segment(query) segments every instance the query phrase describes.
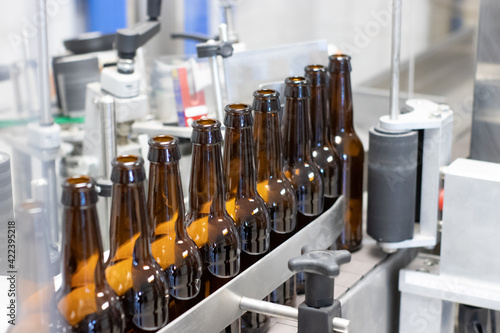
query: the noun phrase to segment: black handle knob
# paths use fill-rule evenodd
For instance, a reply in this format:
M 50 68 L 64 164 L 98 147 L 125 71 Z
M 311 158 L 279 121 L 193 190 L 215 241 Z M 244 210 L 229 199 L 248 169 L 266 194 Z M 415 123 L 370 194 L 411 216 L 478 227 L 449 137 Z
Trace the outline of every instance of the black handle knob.
M 293 272 L 305 272 L 305 303 L 310 307 L 319 308 L 332 306 L 334 302 L 333 294 L 334 286 L 334 277 L 338 276 L 340 272 L 340 265 L 347 263 L 351 261 L 351 253 L 345 250 L 338 251 L 326 250 L 314 250 L 310 251 L 310 248 L 303 248 L 301 256 L 289 260 L 288 265 L 289 269 Z
M 288 263 L 288 267 L 293 272 L 304 272 L 322 275 L 331 278 L 338 276 L 340 272 L 340 265 L 347 263 L 351 261 L 351 253 L 346 250 L 337 251 L 325 250 L 314 250 L 305 253 L 298 257 L 290 259 Z

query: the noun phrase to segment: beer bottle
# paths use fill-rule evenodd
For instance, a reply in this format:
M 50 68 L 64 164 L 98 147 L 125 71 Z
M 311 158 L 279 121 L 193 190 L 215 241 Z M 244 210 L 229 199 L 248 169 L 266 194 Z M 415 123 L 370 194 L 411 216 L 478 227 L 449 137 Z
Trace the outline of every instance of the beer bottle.
M 361 142 L 355 132 L 353 124 L 353 106 L 350 76 L 351 69 L 350 56 L 341 54 L 329 56 L 330 90 L 331 132 L 331 139 L 341 159 L 341 168 L 342 176 L 341 193 L 344 197 L 345 201 L 345 224 L 344 229 L 337 242 L 338 249 L 346 249 L 352 252 L 360 249 L 362 238 L 362 211 L 363 177 L 364 150 Z
M 312 154 L 310 133 L 312 133 L 310 115 L 310 83 L 307 78 L 296 76 L 285 79 L 285 112 L 283 118 L 284 162 L 284 166 L 285 176 L 289 179 L 296 194 L 298 211 L 297 217 L 299 230 L 304 227 L 323 211 L 324 201 L 324 186 L 322 177 L 319 169 L 314 162 L 312 158 Z M 305 290 L 305 273 L 298 273 L 296 276 L 296 292 L 301 295 Z
M 226 207 L 229 214 L 234 220 L 240 235 L 241 245 L 241 271 L 245 270 L 264 256 L 269 251 L 271 227 L 270 217 L 266 204 L 258 193 L 257 188 L 254 157 L 253 127 L 252 108 L 246 104 L 230 104 L 225 107 L 225 114 L 224 123 L 226 127 L 224 145 L 224 167 L 226 186 Z M 246 312 L 241 318 L 241 324 L 242 332 L 264 332 L 269 328 L 269 317 L 250 312 Z
M 290 183 L 283 173 L 282 160 L 282 141 L 279 120 L 279 112 L 281 108 L 278 91 L 266 89 L 253 92 L 254 99 L 252 107 L 254 111 L 254 117 L 255 123 L 253 128 L 256 156 L 255 160 L 257 173 L 257 191 L 266 204 L 270 215 L 271 227 L 270 250 L 274 249 L 287 240 L 292 234 L 296 227 L 297 205 L 295 195 Z M 275 303 L 291 305 L 295 304 L 295 277 L 293 277 L 272 292 L 270 300 Z
M 226 192 L 226 209 L 235 222 L 240 236 L 241 246 L 241 270 L 246 269 L 261 258 L 269 249 L 270 232 L 271 228 L 269 214 L 265 203 L 258 193 L 257 189 L 254 160 L 253 128 L 253 120 L 250 106 L 246 104 L 230 104 L 225 107 L 225 114 L 224 123 L 226 127 L 224 145 L 224 165 Z
M 201 299 L 214 292 L 231 278 L 237 275 L 240 269 L 240 243 L 237 230 L 233 220 L 226 211 L 224 198 L 225 194 L 222 160 L 222 142 L 221 125 L 219 121 L 211 119 L 202 119 L 193 122 L 192 142 L 193 146 L 191 176 L 190 175 L 189 207 L 186 219 L 188 233 L 200 250 L 201 257 L 204 264 L 204 268 L 202 276 Z
M 297 76 L 295 77 L 288 77 L 285 81 L 285 109 L 283 117 L 282 131 L 284 146 L 284 164 L 283 169 L 286 177 L 290 182 L 297 198 L 297 222 L 299 230 L 304 227 L 318 215 L 323 211 L 324 199 L 324 187 L 321 173 L 312 158 L 310 133 L 312 132 L 310 118 L 310 84 L 309 80 L 303 77 Z
M 233 220 L 226 211 L 224 178 L 222 160 L 222 143 L 221 124 L 218 120 L 210 119 L 202 119 L 192 122 L 193 131 L 191 140 L 193 145 L 192 162 L 189 190 L 189 207 L 187 218 L 188 232 L 199 248 L 204 265 L 200 294 L 190 303 L 195 304 L 211 294 L 226 283 L 240 271 L 240 242 L 237 230 Z M 236 320 L 222 331 L 226 333 L 235 333 L 240 331 L 240 321 Z
M 197 246 L 187 233 L 185 222 L 184 198 L 182 189 L 179 162 L 181 156 L 178 144 L 178 139 L 171 136 L 161 135 L 149 139 L 149 146 L 148 159 L 150 163 L 148 194 L 148 212 L 150 227 L 153 233 L 152 244 L 152 251 L 153 257 L 165 273 L 169 284 L 170 301 L 169 308 L 169 321 L 173 320 L 186 310 L 184 301 L 196 297 L 200 289 L 202 269 L 202 262 Z
M 8 244 L 7 251 L 5 258 L 7 262 L 6 267 L 10 270 L 15 270 L 15 264 L 18 264 L 17 276 L 10 274 L 2 278 L 7 280 L 5 295 L 12 300 L 6 307 L 6 321 L 10 324 L 7 333 L 23 333 L 27 332 L 46 333 L 54 331 L 50 328 L 55 321 L 54 283 L 49 256 L 49 249 L 47 233 L 48 226 L 42 203 L 32 200 L 28 200 L 16 206 L 15 215 L 15 220 L 2 222 L 6 224 L 6 240 L 13 239 Z M 17 242 L 17 252 L 13 251 Z M 17 303 L 11 303 L 16 299 Z
M 152 257 L 144 186 L 145 174 L 143 158 L 133 155 L 123 155 L 115 158 L 112 163 L 111 181 L 113 182 L 110 229 L 110 252 L 106 268 L 106 277 L 110 285 L 115 291 L 122 301 L 125 311 L 127 331 L 142 332 L 156 330 L 166 325 L 168 318 L 168 309 L 169 297 L 167 280 L 160 267 Z
M 322 175 L 324 185 L 325 209 L 331 207 L 340 194 L 340 157 L 330 141 L 328 128 L 329 124 L 329 108 L 327 84 L 327 75 L 326 68 L 321 65 L 310 65 L 305 67 L 305 77 L 309 79 L 311 84 L 311 93 L 310 106 L 312 134 L 312 156 Z
M 66 179 L 62 185 L 63 223 L 62 248 L 62 283 L 57 295 L 57 308 L 63 320 L 61 324 L 73 332 L 98 332 L 117 333 L 125 331 L 125 320 L 124 309 L 116 294 L 106 281 L 103 262 L 103 250 L 99 226 L 96 204 L 98 199 L 93 179 L 86 176 L 77 176 Z

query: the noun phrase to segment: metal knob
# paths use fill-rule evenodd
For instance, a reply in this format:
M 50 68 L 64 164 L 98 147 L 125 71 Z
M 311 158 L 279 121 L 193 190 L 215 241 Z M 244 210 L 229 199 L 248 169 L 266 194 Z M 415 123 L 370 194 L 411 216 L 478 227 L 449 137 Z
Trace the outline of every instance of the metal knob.
M 350 322 L 348 319 L 341 318 L 339 317 L 335 317 L 334 319 L 333 317 L 332 323 L 333 331 L 337 333 L 347 333 L 349 332 Z

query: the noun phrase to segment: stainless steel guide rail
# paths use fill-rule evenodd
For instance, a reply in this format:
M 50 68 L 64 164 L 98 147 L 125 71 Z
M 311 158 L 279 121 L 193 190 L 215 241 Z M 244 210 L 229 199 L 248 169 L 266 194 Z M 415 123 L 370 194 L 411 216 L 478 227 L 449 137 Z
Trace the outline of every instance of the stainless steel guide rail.
M 326 249 L 335 242 L 343 227 L 344 201 L 341 196 L 335 204 L 286 242 L 241 274 L 236 277 L 212 295 L 178 318 L 159 331 L 158 333 L 199 332 L 202 327 L 204 332 L 219 332 L 239 317 L 245 312 L 239 308 L 242 297 L 247 297 L 261 300 L 294 274 L 288 270 L 288 260 L 299 255 L 302 247 L 308 245 L 318 248 Z

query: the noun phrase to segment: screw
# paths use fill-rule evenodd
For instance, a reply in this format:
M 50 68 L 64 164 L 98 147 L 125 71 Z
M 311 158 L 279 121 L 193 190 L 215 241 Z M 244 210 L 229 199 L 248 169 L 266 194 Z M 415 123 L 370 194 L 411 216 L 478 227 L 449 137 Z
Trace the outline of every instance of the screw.
M 434 266 L 438 264 L 437 260 L 428 258 L 424 260 L 424 265 L 429 266 Z

